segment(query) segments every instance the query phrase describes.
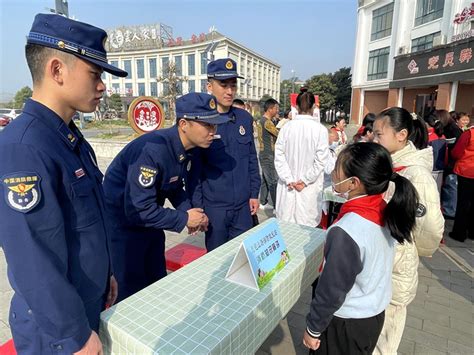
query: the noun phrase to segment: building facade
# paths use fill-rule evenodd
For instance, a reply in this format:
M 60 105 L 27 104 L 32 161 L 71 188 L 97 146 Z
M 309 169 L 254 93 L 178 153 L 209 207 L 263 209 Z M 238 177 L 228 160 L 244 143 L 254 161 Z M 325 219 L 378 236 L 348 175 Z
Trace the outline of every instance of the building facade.
M 209 33 L 194 35 L 188 40 L 173 37 L 171 28 L 161 24 L 139 26 L 118 28 L 108 31 L 108 38 L 105 46 L 108 51 L 108 59 L 111 64 L 126 70 L 129 74 L 126 78 L 119 78 L 107 73 L 103 75 L 109 94 L 118 93 L 122 96 L 124 103 L 130 103 L 135 97 L 144 95 L 158 98 L 166 105 L 166 97 L 172 92 L 169 85 L 176 85 L 175 92 L 177 96 L 191 92 L 206 92 L 207 76 L 207 65 L 210 60 L 229 57 L 236 61 L 238 66 L 237 71 L 246 79 L 239 79 L 238 97 L 249 102 L 257 102 L 266 94 L 278 99 L 280 92 L 280 65 L 249 49 L 212 29 Z M 173 67 L 173 72 L 170 77 L 169 69 Z
M 474 60 L 473 56 L 474 44 L 474 2 L 466 0 L 359 0 L 357 38 L 352 80 L 351 119 L 358 124 L 368 112 L 378 113 L 386 107 L 399 106 L 422 115 L 432 108 L 461 111 L 474 115 Z

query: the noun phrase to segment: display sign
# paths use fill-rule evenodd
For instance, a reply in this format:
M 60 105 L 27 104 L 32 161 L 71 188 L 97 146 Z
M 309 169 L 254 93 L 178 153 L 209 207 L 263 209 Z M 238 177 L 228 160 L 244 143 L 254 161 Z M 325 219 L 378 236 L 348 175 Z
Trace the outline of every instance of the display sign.
M 289 263 L 290 257 L 276 219 L 272 218 L 267 221 L 265 225 L 247 238 L 242 242 L 226 275 L 226 279 L 230 281 L 256 290 L 260 290 L 281 270 Z
M 474 38 L 438 47 L 418 53 L 412 53 L 400 56 L 395 58 L 394 77 L 390 87 L 395 87 L 397 81 L 405 81 L 408 79 L 433 77 L 433 80 L 426 84 L 437 84 L 438 82 L 434 78 L 448 74 L 460 76 L 457 80 L 465 80 L 472 76 L 474 65 L 473 51 L 474 49 Z M 455 81 L 456 78 L 449 78 Z M 438 80 L 446 80 L 441 78 Z
M 141 96 L 134 100 L 131 104 L 128 111 L 128 120 L 130 125 L 137 133 L 142 134 L 150 132 L 161 128 L 164 124 L 164 112 L 160 102 L 151 97 Z

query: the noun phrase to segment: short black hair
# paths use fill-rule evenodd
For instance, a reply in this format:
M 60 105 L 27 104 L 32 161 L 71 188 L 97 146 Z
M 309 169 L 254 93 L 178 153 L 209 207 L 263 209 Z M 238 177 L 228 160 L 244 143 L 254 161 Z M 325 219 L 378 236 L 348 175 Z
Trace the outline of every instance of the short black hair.
M 264 112 L 266 112 L 270 109 L 274 107 L 275 105 L 279 105 L 279 102 L 276 100 L 272 98 L 269 99 L 265 101 L 263 109 L 264 109 Z
M 245 106 L 245 102 L 242 100 L 237 98 L 233 100 L 233 105 L 236 105 Z
M 25 55 L 26 59 L 32 78 L 34 84 L 40 83 L 43 79 L 44 75 L 44 70 L 46 63 L 50 57 L 54 56 L 58 56 L 66 62 L 71 62 L 75 58 L 74 55 L 70 54 L 52 48 L 30 43 L 25 45 Z

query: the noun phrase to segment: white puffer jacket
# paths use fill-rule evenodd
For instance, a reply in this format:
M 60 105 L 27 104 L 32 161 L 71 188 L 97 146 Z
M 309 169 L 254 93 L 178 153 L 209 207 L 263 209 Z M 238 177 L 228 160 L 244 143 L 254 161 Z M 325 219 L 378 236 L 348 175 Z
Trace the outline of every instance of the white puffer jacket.
M 433 162 L 433 155 L 431 146 L 421 150 L 417 150 L 413 143 L 409 142 L 406 147 L 392 155 L 393 164 L 399 174 L 407 178 L 414 186 L 418 193 L 419 199 L 419 207 L 417 213 L 416 224 L 412 233 L 413 243 L 397 244 L 392 278 L 393 288 L 392 303 L 401 306 L 409 304 L 415 298 L 418 281 L 418 274 L 417 270 L 419 261 L 418 256 L 432 256 L 439 246 L 444 230 L 444 219 L 441 212 L 440 203 L 440 197 L 436 183 L 431 173 Z M 384 196 L 387 201 L 392 197 L 394 190 L 394 184 L 390 182 L 390 186 Z

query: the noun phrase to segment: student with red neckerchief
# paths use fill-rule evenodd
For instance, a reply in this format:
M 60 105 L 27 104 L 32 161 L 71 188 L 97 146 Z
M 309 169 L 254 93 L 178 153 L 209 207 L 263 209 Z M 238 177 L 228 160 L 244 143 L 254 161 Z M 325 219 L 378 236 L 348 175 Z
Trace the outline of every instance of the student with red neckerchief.
M 391 274 L 395 250 L 395 242 L 402 244 L 412 244 L 411 232 L 415 224 L 415 217 L 418 200 L 414 187 L 408 180 L 392 170 L 392 164 L 389 152 L 377 143 L 352 143 L 340 152 L 332 176 L 333 190 L 338 194 L 348 199 L 343 205 L 337 221 L 328 229 L 324 254 L 325 262 L 307 318 L 307 326 L 302 343 L 316 354 L 369 354 L 373 352 L 384 322 L 385 310 L 391 299 Z M 388 204 L 382 199 L 391 181 L 395 186 L 395 193 Z
M 415 299 L 418 283 L 418 274 L 419 256 L 431 256 L 438 248 L 444 232 L 444 219 L 441 212 L 440 197 L 436 183 L 432 175 L 433 159 L 432 147 L 428 147 L 428 137 L 425 121 L 402 108 L 393 107 L 384 110 L 378 115 L 374 123 L 375 143 L 379 143 L 390 152 L 395 171 L 409 180 L 416 189 L 419 199 L 419 203 L 417 207 L 416 222 L 411 235 L 414 243 L 397 244 L 392 274 L 392 284 L 393 288 L 392 299 L 386 310 L 386 316 L 384 326 L 373 354 L 396 354 L 406 322 L 407 306 Z M 390 187 L 383 197 L 387 201 L 392 198 L 394 188 Z

